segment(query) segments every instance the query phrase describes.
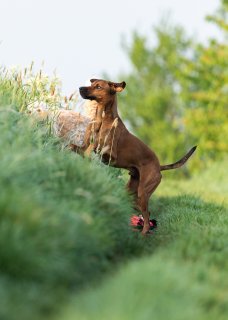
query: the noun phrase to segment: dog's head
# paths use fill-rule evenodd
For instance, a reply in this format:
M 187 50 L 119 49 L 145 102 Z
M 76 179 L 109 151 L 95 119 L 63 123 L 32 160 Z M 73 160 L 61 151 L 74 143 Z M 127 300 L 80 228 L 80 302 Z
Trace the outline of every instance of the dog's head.
M 126 84 L 124 81 L 120 83 L 117 83 L 109 81 L 97 79 L 91 79 L 90 82 L 91 82 L 91 86 L 81 87 L 79 88 L 80 94 L 84 99 L 94 100 L 98 102 L 99 103 L 103 103 L 105 104 L 110 102 L 110 100 L 114 99 L 115 94 L 124 90 Z

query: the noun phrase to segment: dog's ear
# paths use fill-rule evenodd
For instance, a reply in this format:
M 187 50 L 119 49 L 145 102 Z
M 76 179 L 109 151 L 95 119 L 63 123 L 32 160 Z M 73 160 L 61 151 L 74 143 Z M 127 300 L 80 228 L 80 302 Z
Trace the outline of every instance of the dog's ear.
M 99 79 L 90 79 L 91 84 L 92 83 L 98 80 Z
M 122 92 L 126 86 L 126 84 L 124 81 L 120 83 L 117 83 L 109 82 L 110 87 L 116 92 Z
M 123 91 L 126 86 L 126 82 L 124 81 L 120 83 L 119 83 L 114 84 L 117 85 L 116 90 L 119 92 Z

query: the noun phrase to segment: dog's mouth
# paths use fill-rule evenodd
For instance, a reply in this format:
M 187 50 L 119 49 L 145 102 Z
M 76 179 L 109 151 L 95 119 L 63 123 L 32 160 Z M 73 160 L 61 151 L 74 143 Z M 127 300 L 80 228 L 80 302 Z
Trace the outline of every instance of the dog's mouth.
M 96 100 L 96 97 L 91 94 L 88 92 L 88 88 L 86 87 L 80 87 L 79 90 L 80 94 L 83 99 Z

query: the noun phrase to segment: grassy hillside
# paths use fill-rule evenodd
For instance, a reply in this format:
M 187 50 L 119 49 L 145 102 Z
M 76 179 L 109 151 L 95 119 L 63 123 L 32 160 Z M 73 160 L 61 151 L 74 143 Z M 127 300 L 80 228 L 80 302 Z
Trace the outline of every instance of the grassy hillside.
M 22 319 L 45 319 L 54 313 L 65 300 L 69 299 L 70 294 L 90 282 L 99 278 L 113 266 L 131 256 L 136 255 L 141 252 L 141 243 L 139 235 L 133 234 L 129 226 L 129 218 L 132 211 L 130 198 L 125 190 L 123 180 L 118 178 L 119 172 L 106 167 L 96 160 L 90 161 L 62 148 L 61 141 L 49 135 L 49 124 L 36 122 L 33 117 L 25 112 L 20 113 L 21 105 L 25 102 L 24 109 L 39 96 L 37 92 L 33 96 L 29 93 L 32 89 L 11 77 L 10 79 L 0 78 L 0 186 L 0 318 L 5 320 Z M 48 90 L 40 80 L 43 99 L 48 95 Z M 61 103 L 61 97 L 57 100 Z
M 125 182 L 119 170 L 108 168 L 95 159 L 91 161 L 83 158 L 62 148 L 61 142 L 49 134 L 49 124 L 36 122 L 27 112 L 35 103 L 69 107 L 75 100 L 71 98 L 63 99 L 58 88 L 58 81 L 51 81 L 41 74 L 32 76 L 32 66 L 29 71 L 9 74 L 6 69 L 0 76 L 0 270 L 0 319 L 8 320 L 83 319 L 169 319 L 226 319 L 228 315 L 227 302 L 228 283 L 226 273 L 228 268 L 227 259 L 228 228 L 227 201 L 227 174 L 225 163 L 216 164 L 208 170 L 188 180 L 168 180 L 169 172 L 165 173 L 162 183 L 151 201 L 151 213 L 158 221 L 158 229 L 150 236 L 144 238 L 133 232 L 129 226 L 129 219 L 132 212 L 131 201 L 124 187 Z
M 227 181 L 228 177 L 224 162 L 213 166 L 205 172 L 187 181 L 164 180 L 157 192 L 151 208 L 158 220 L 159 226 L 156 232 L 152 237 L 153 254 L 129 263 L 109 279 L 94 288 L 89 289 L 74 298 L 69 307 L 62 312 L 60 319 L 63 315 L 66 320 L 80 319 L 84 320 L 113 319 L 142 319 L 171 320 L 194 319 L 201 320 L 228 319 L 228 282 L 227 278 L 228 262 L 228 223 L 227 198 L 228 190 Z

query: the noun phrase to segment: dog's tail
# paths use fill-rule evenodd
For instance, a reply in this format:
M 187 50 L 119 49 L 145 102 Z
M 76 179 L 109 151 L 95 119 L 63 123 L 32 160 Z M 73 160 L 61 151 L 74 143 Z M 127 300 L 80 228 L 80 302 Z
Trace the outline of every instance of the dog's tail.
M 174 169 L 178 168 L 184 165 L 192 154 L 193 154 L 197 147 L 198 146 L 194 146 L 187 154 L 178 161 L 172 164 L 166 165 L 161 165 L 160 167 L 160 171 Z

